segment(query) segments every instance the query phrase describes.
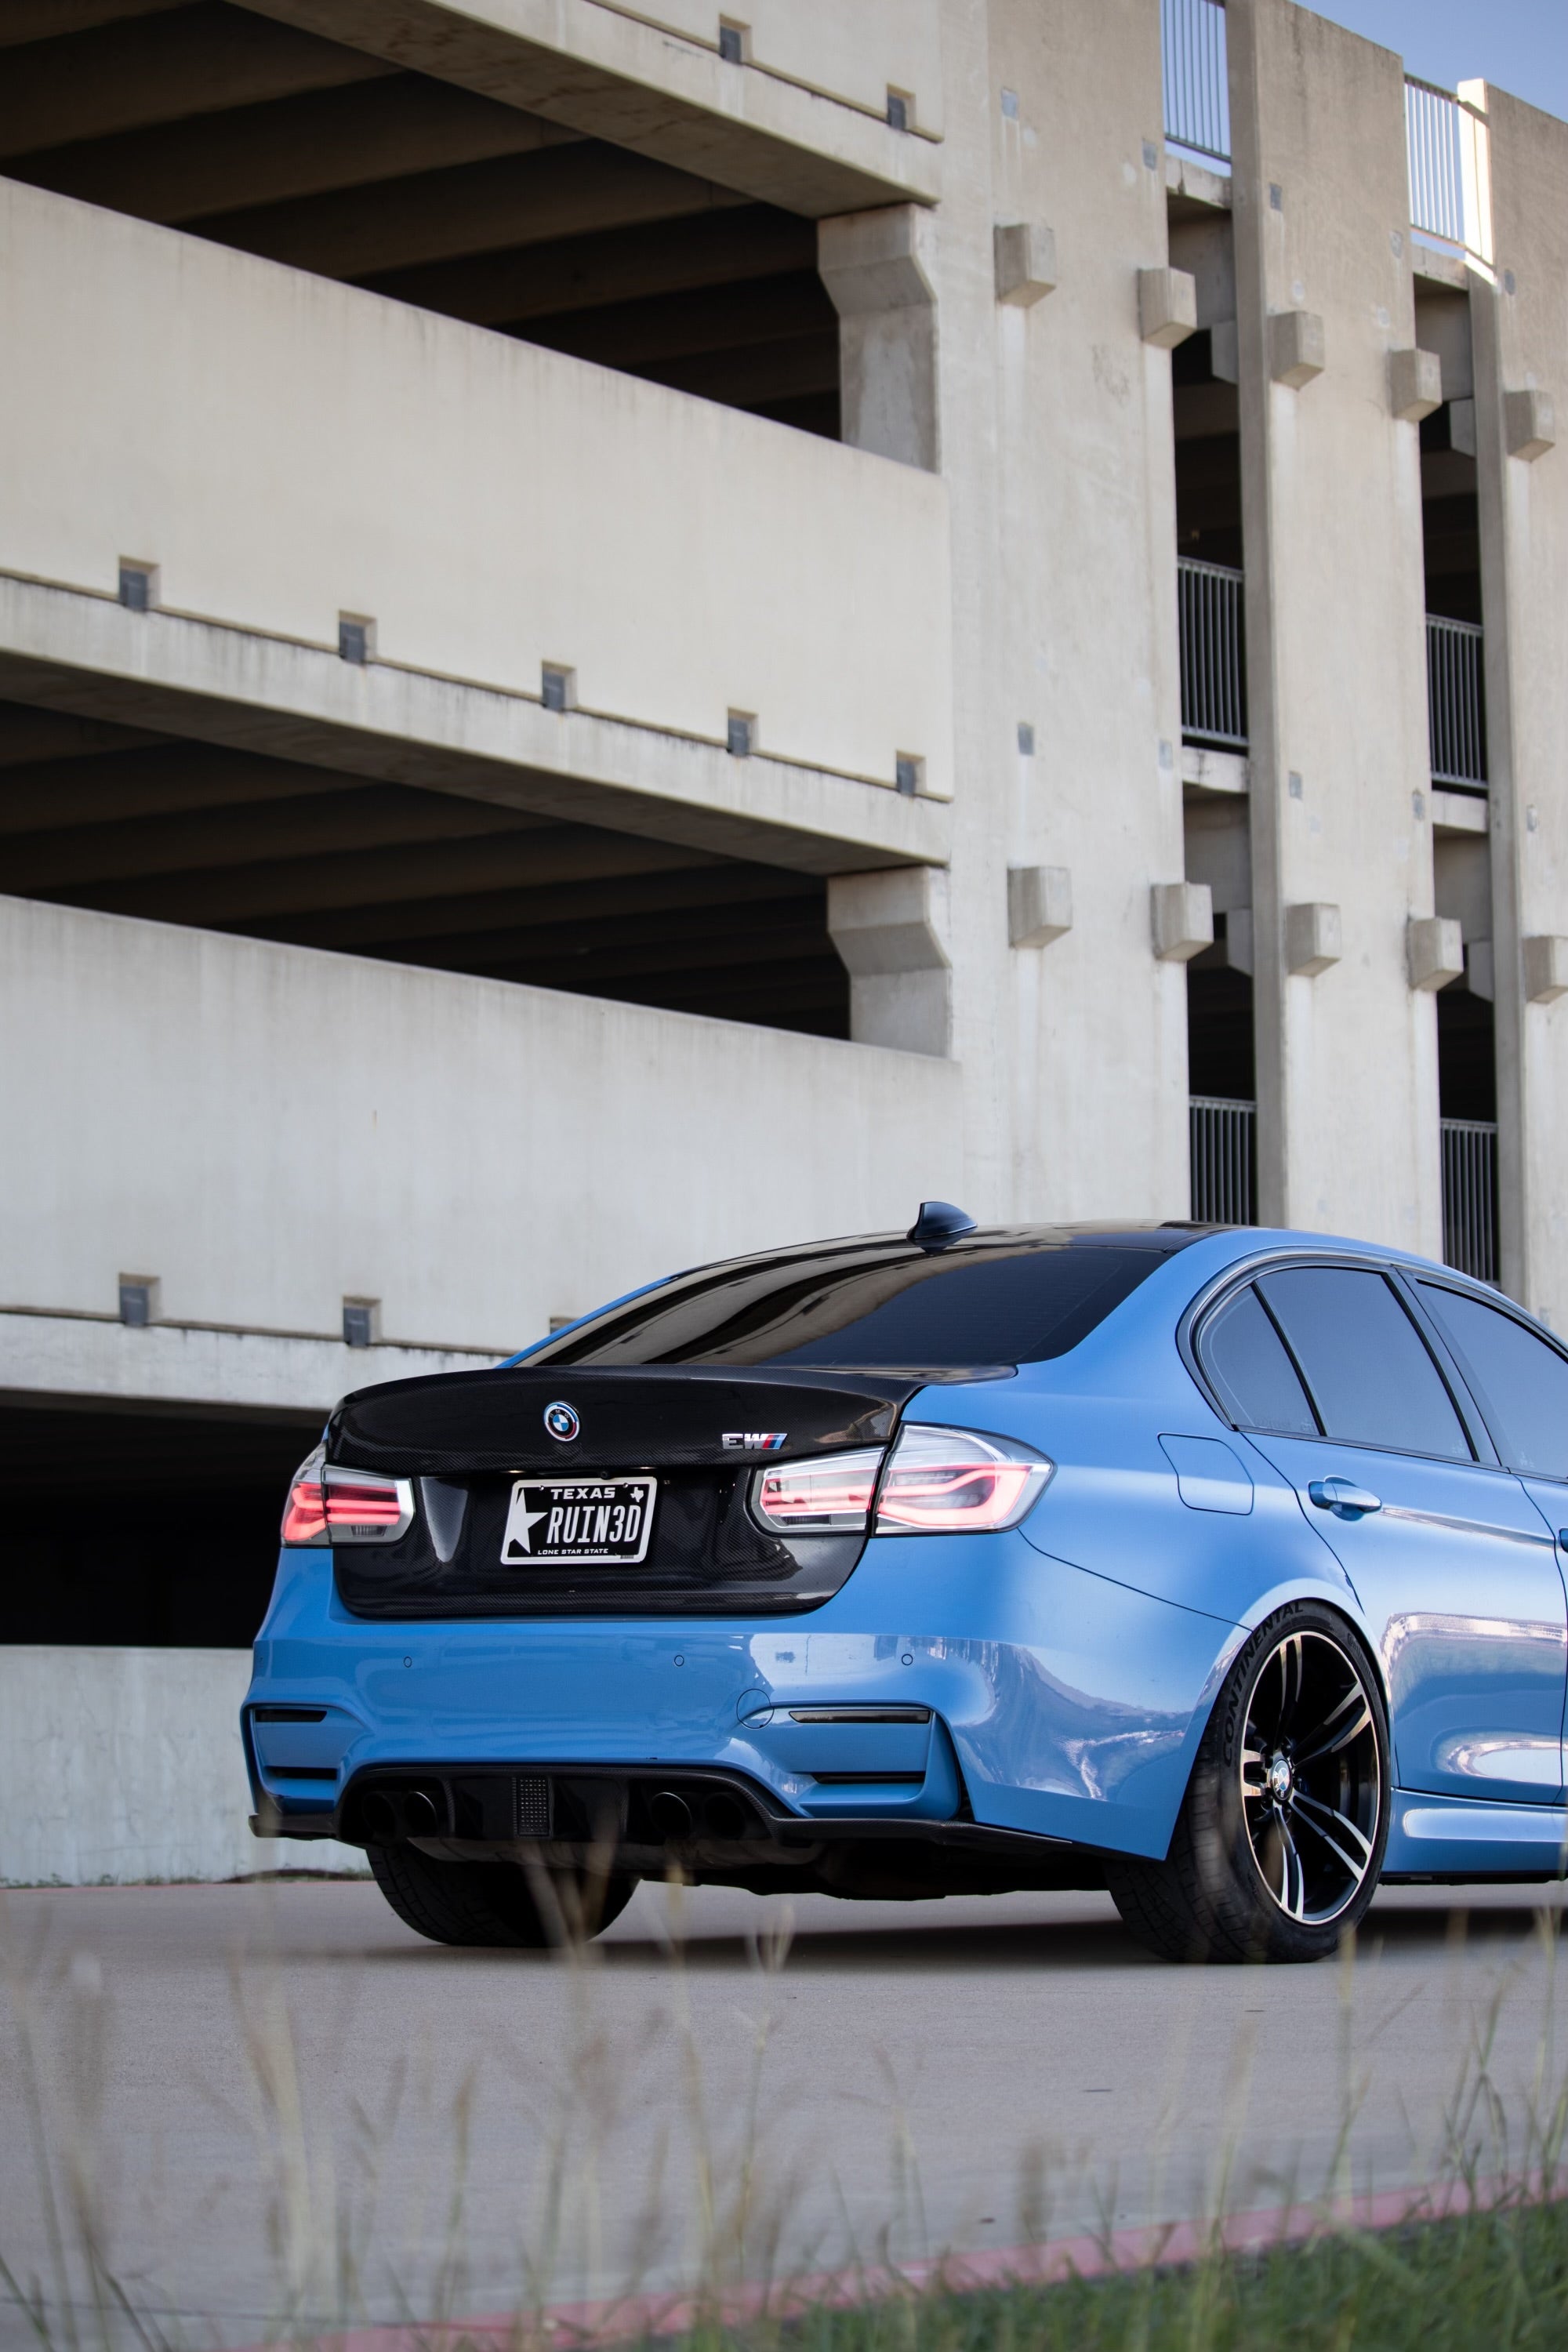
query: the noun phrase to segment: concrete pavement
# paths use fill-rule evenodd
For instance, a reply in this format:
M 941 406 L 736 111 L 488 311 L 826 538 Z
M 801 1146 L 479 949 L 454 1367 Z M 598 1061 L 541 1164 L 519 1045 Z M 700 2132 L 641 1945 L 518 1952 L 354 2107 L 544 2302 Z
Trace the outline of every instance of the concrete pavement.
M 1332 2177 L 1358 2189 L 1431 2178 L 1455 2130 L 1484 2170 L 1527 2158 L 1530 2122 L 1558 2095 L 1556 1934 L 1562 1889 L 1392 1891 L 1378 1901 L 1353 1962 L 1299 1970 L 1174 1970 L 1138 1953 L 1103 1897 L 1033 1895 L 923 1906 L 768 1903 L 734 1892 L 645 1889 L 584 1962 L 445 1950 L 415 1938 L 363 1882 L 12 1891 L 2 1897 L 0 2256 L 51 2301 L 91 2302 L 89 2248 L 138 2305 L 170 2326 L 252 2343 L 283 2318 L 481 2312 L 718 2273 L 730 2276 L 983 2245 L 1316 2193 Z M 0 2319 L 0 2347 L 30 2336 L 14 2307 Z M 1473 2096 L 1481 2051 L 1498 2108 Z M 47 2177 L 66 2256 L 51 2255 Z

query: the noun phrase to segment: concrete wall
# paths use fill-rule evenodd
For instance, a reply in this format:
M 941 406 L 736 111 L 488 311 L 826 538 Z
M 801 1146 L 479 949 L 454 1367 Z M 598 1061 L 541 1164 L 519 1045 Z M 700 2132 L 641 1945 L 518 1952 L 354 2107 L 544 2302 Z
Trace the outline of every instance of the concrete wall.
M 1493 940 L 1496 963 L 1502 1274 L 1505 1286 L 1561 1328 L 1568 1328 L 1568 1217 L 1562 1178 L 1568 1124 L 1568 1000 L 1527 1002 L 1521 942 L 1531 936 L 1568 934 L 1568 125 L 1481 84 L 1466 90 L 1486 111 L 1496 273 L 1471 275 L 1492 834 Z M 1554 396 L 1558 446 L 1531 461 L 1509 452 L 1507 394 L 1533 388 Z
M 237 1716 L 251 1671 L 249 1652 L 0 1645 L 0 1885 L 129 1883 L 147 1879 L 219 1879 L 279 1868 L 363 1871 L 363 1853 L 331 1843 L 254 1840 L 247 1825 L 251 1808 Z
M 6 431 L 0 444 L 0 570 L 113 596 L 122 557 L 159 567 L 159 600 L 175 611 L 336 651 L 340 613 L 372 617 L 378 659 L 538 700 L 543 662 L 574 667 L 586 709 L 722 745 L 731 708 L 757 714 L 757 743 L 772 756 L 893 786 L 898 754 L 923 757 L 928 791 L 952 789 L 951 644 L 945 490 L 937 479 L 727 408 L 50 194 L 0 181 L 0 339 L 6 352 Z
M 1184 1215 L 1187 1213 L 1185 1003 L 1182 967 L 1155 961 L 1151 930 L 1151 887 L 1183 875 L 1170 355 L 1140 341 L 1136 275 L 1166 260 L 1158 1 L 953 0 L 946 17 L 949 98 L 939 257 L 942 448 L 953 504 L 958 744 L 965 797 L 952 858 L 953 1050 L 967 1067 L 973 1190 L 984 1204 L 1023 1216 Z M 1009 948 L 1005 869 L 1037 864 L 1072 874 L 1073 928 L 1046 948 Z M 1039 222 L 1056 232 L 1057 289 L 1028 307 L 998 301 L 993 262 L 995 223 Z M 1019 722 L 1034 729 L 1035 756 L 1019 751 Z
M 0 899 L 0 1031 L 6 1036 L 5 1118 L 0 1124 L 0 1305 L 112 1317 L 122 1273 L 158 1278 L 163 1319 L 336 1340 L 344 1296 L 380 1298 L 384 1338 L 404 1346 L 509 1349 L 613 1295 L 678 1267 L 788 1239 L 908 1224 L 921 1195 L 954 1197 L 963 1187 L 962 1075 L 950 1062 L 27 901 Z
M 1406 921 L 1433 911 L 1418 440 L 1415 425 L 1394 419 L 1389 395 L 1389 353 L 1415 342 L 1400 60 L 1286 0 L 1236 0 L 1227 7 L 1246 557 L 1260 1209 L 1264 1220 L 1352 1234 L 1441 1255 L 1441 1222 L 1435 1003 L 1407 984 Z M 1289 970 L 1289 908 L 1320 902 L 1339 907 L 1342 959 L 1313 978 Z M 1279 319 L 1297 312 L 1322 320 L 1324 371 L 1297 388 L 1275 374 Z

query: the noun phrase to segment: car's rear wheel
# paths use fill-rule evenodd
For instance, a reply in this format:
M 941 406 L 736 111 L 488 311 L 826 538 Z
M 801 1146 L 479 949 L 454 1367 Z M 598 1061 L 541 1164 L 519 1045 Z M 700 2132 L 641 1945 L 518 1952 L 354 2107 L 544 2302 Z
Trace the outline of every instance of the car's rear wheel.
M 530 1873 L 513 1863 L 437 1859 L 407 1843 L 369 1846 L 366 1855 L 384 1896 L 405 1924 L 431 1940 L 454 1946 L 540 1949 L 581 1942 L 599 1933 L 624 1910 L 637 1883 L 634 1876 Z
M 1168 1854 L 1162 1862 L 1119 1856 L 1107 1862 L 1107 1884 L 1125 1923 L 1142 1944 L 1161 1957 L 1180 1960 L 1307 1962 L 1331 1954 L 1363 1915 L 1375 1891 L 1387 1839 L 1390 1804 L 1389 1743 L 1385 1711 L 1375 1674 L 1357 1637 L 1334 1611 L 1303 1602 L 1283 1612 L 1250 1636 L 1230 1670 L 1206 1727 Z

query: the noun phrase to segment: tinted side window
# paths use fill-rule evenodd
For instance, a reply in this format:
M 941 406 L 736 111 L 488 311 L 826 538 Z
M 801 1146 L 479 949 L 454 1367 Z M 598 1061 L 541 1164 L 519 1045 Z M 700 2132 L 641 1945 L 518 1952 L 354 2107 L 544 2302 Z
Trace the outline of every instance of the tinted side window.
M 1249 1285 L 1232 1297 L 1205 1325 L 1199 1344 L 1203 1362 L 1232 1420 L 1246 1427 L 1311 1436 L 1319 1433 L 1311 1409 L 1289 1356 L 1254 1289 Z
M 1544 1477 L 1568 1478 L 1568 1360 L 1504 1312 L 1436 1284 L 1422 1284 L 1423 1299 L 1476 1385 L 1505 1461 L 1513 1470 Z
M 1290 1268 L 1261 1277 L 1258 1285 L 1306 1379 L 1325 1432 L 1331 1437 L 1383 1448 L 1468 1461 L 1473 1458 L 1462 1424 L 1431 1354 L 1387 1280 L 1376 1272 L 1330 1266 Z

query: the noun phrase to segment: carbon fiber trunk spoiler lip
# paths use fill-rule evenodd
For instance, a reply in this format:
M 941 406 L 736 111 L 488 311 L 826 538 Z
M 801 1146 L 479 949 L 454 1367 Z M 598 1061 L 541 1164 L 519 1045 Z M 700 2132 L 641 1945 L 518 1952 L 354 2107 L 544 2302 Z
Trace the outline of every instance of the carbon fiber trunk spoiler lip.
M 339 1402 L 327 1423 L 326 1452 L 331 1464 L 403 1475 L 442 1477 L 488 1472 L 563 1474 L 746 1465 L 889 1443 L 909 1401 L 927 1385 L 1012 1375 L 1014 1368 L 849 1370 L 764 1366 L 534 1367 L 527 1365 L 431 1375 L 356 1391 Z

